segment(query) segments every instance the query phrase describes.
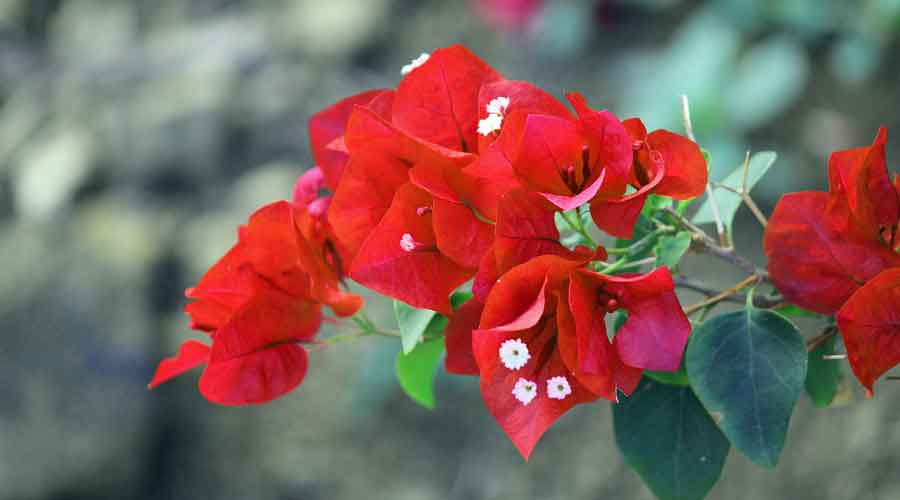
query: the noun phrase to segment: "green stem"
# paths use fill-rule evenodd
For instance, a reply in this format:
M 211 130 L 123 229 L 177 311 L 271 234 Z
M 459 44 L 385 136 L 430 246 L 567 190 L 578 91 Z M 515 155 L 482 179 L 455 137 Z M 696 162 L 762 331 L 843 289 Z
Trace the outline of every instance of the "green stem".
M 596 248 L 598 244 L 587 231 L 581 221 L 580 215 L 577 209 L 574 210 L 561 212 L 561 216 L 571 230 L 577 233 L 585 239 L 592 247 Z

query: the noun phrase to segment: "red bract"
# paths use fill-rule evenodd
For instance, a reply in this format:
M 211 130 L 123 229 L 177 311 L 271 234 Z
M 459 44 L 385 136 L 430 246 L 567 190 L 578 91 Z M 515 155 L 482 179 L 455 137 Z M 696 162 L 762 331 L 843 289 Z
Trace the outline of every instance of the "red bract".
M 624 122 L 633 143 L 633 164 L 630 183 L 638 191 L 620 198 L 597 197 L 591 204 L 591 214 L 598 227 L 619 238 L 632 239 L 633 229 L 647 198 L 652 193 L 680 200 L 691 199 L 703 193 L 707 182 L 707 167 L 699 146 L 688 138 L 665 130 L 657 130 L 648 134 L 644 125 L 639 119 L 633 118 Z
M 782 197 L 769 220 L 764 237 L 764 249 L 769 261 L 768 268 L 773 283 L 788 301 L 823 314 L 834 314 L 857 289 L 887 267 L 900 266 L 900 255 L 858 228 L 851 217 L 845 200 L 839 195 L 811 191 L 789 194 Z
M 184 308 L 191 317 L 191 328 L 210 332 L 212 347 L 193 340 L 185 342 L 176 357 L 162 361 L 150 385 L 154 387 L 205 362 L 207 366 L 200 380 L 200 391 L 209 401 L 229 405 L 267 402 L 289 392 L 303 380 L 307 367 L 307 353 L 298 343 L 309 341 L 316 335 L 322 319 L 321 304 L 329 305 L 339 316 L 352 315 L 362 304 L 361 298 L 338 290 L 340 270 L 335 267 L 334 248 L 324 244 L 330 237 L 318 214 L 312 214 L 303 206 L 288 202 L 276 202 L 260 209 L 252 215 L 247 225 L 240 228 L 238 243 L 208 271 L 195 287 L 187 290 L 186 295 L 196 300 Z
M 423 140 L 449 148 L 465 152 L 477 152 L 478 94 L 483 84 L 502 79 L 500 74 L 462 45 L 455 45 L 446 48 L 435 50 L 425 64 L 411 71 L 399 84 L 392 108 L 392 121 L 400 128 Z
M 629 393 L 636 387 L 643 369 L 677 370 L 691 328 L 677 300 L 669 271 L 663 268 L 645 276 L 613 277 L 590 272 L 582 268 L 587 259 L 573 260 L 551 255 L 536 257 L 504 274 L 491 290 L 483 309 L 478 329 L 472 332 L 472 349 L 479 371 L 482 392 L 486 405 L 526 460 L 541 436 L 556 419 L 575 405 L 601 397 L 616 401 L 616 390 Z M 475 305 L 453 316 L 448 327 L 448 362 L 465 374 L 470 369 L 464 344 L 466 330 L 480 306 Z M 629 318 L 612 343 L 608 340 L 603 317 L 621 307 L 629 311 Z
M 771 279 L 787 300 L 811 310 L 825 314 L 837 314 L 838 325 L 846 347 L 849 361 L 854 373 L 871 394 L 874 382 L 882 374 L 900 362 L 900 336 L 896 326 L 900 257 L 895 250 L 900 210 L 897 190 L 889 178 L 885 160 L 886 129 L 880 129 L 872 146 L 834 152 L 829 161 L 829 193 L 811 192 L 793 193 L 782 197 L 769 221 L 764 240 Z
M 326 185 L 332 190 L 336 189 L 344 170 L 347 160 L 347 152 L 341 150 L 340 143 L 350 115 L 357 105 L 365 105 L 370 107 L 380 114 L 389 118 L 394 90 L 377 89 L 368 91 L 345 98 L 317 113 L 308 120 L 308 130 L 310 146 L 315 163 L 323 172 Z
M 890 269 L 881 273 L 852 295 L 837 314 L 837 323 L 843 338 L 849 362 L 856 376 L 871 396 L 875 380 L 892 368 L 900 363 L 900 269 Z

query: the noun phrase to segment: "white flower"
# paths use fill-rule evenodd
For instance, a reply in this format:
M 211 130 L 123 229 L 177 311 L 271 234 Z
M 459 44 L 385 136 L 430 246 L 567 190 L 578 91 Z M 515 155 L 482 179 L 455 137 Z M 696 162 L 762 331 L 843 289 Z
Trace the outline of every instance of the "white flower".
M 500 96 L 493 99 L 488 103 L 486 107 L 486 111 L 490 114 L 496 114 L 500 115 L 504 114 L 510 102 L 509 98 L 504 96 Z
M 555 399 L 562 400 L 567 396 L 573 392 L 568 381 L 565 376 L 556 376 L 547 380 L 547 389 L 548 397 Z
M 416 244 L 411 234 L 409 233 L 404 233 L 401 237 L 399 245 L 401 249 L 407 252 L 412 252 L 416 248 Z
M 535 382 L 527 380 L 523 378 L 519 378 L 515 384 L 512 393 L 518 401 L 527 406 L 537 395 L 537 385 Z
M 498 114 L 489 114 L 486 118 L 479 120 L 478 127 L 478 133 L 485 136 L 489 136 L 493 132 L 501 129 L 503 117 Z
M 519 339 L 510 339 L 503 342 L 499 349 L 499 354 L 501 361 L 506 368 L 512 370 L 516 370 L 522 368 L 529 361 L 530 357 L 527 345 Z
M 414 59 L 408 64 L 403 66 L 401 70 L 401 74 L 405 76 L 417 68 L 421 66 L 429 59 L 430 55 L 423 52 L 418 57 Z

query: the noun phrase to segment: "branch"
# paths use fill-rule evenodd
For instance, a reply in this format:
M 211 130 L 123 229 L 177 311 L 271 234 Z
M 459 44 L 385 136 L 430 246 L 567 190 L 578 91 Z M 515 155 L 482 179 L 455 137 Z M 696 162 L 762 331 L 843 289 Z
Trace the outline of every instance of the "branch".
M 724 247 L 729 247 L 728 237 L 725 232 L 720 210 L 714 195 L 709 181 L 706 186 L 706 193 L 710 202 L 710 206 L 712 210 L 718 236 L 720 244 Z M 685 131 L 687 136 L 691 141 L 696 142 L 693 132 L 688 99 L 686 95 L 681 95 L 682 109 L 682 113 Z
M 836 335 L 838 331 L 836 327 L 830 326 L 824 329 L 820 334 L 808 340 L 806 344 L 808 352 L 812 352 L 821 345 Z
M 684 309 L 685 315 L 690 315 L 700 310 L 716 304 L 732 296 L 747 287 L 757 283 L 761 280 L 760 276 L 753 274 L 730 288 L 704 300 L 694 304 Z
M 761 280 L 768 281 L 768 273 L 765 269 L 760 268 L 744 257 L 737 253 L 733 247 L 725 247 L 721 246 L 701 229 L 669 207 L 664 207 L 662 210 L 676 219 L 677 222 L 692 233 L 694 237 L 694 241 L 700 245 L 703 251 L 728 262 L 740 268 L 749 274 L 758 276 Z

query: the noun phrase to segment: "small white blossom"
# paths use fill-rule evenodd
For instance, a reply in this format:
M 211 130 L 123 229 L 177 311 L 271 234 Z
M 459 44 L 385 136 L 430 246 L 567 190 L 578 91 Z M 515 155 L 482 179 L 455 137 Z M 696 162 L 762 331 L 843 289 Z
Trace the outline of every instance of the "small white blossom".
M 403 66 L 401 70 L 401 74 L 405 76 L 417 68 L 421 66 L 429 59 L 430 54 L 422 52 L 418 57 L 414 59 L 408 64 Z
M 515 384 L 512 393 L 518 401 L 527 406 L 537 395 L 537 384 L 534 382 L 520 377 Z
M 499 354 L 501 361 L 506 368 L 512 370 L 516 370 L 522 368 L 527 363 L 530 358 L 530 354 L 527 346 L 521 339 L 510 339 L 503 342 L 499 349 Z
M 547 389 L 548 397 L 555 399 L 562 400 L 567 396 L 573 392 L 568 381 L 565 376 L 556 376 L 547 380 Z
M 490 114 L 496 114 L 500 115 L 504 114 L 510 102 L 509 98 L 504 96 L 500 96 L 493 99 L 488 103 L 486 107 L 486 111 Z
M 485 136 L 489 136 L 493 132 L 501 129 L 503 117 L 498 114 L 489 114 L 486 118 L 479 120 L 478 127 L 478 133 Z
M 411 234 L 409 233 L 404 233 L 401 237 L 399 245 L 401 249 L 407 252 L 412 252 L 416 248 L 416 244 Z

